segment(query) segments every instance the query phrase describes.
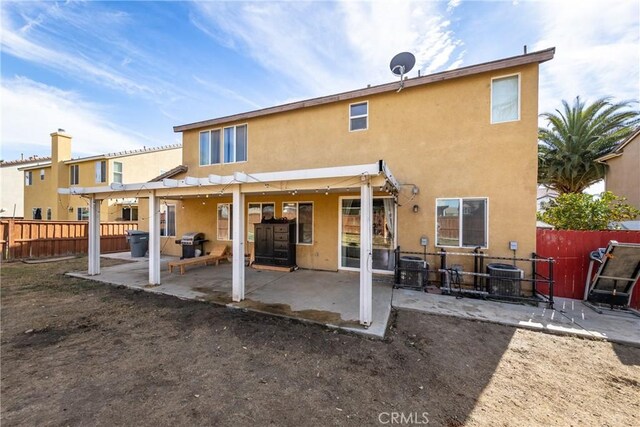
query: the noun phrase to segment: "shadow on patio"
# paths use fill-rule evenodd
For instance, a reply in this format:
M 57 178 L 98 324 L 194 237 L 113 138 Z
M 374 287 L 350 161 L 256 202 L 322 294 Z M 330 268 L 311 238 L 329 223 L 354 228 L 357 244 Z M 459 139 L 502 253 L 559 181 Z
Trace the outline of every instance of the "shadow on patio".
M 292 272 L 262 271 L 251 268 L 245 269 L 245 300 L 238 302 L 231 301 L 232 265 L 225 263 L 215 266 L 200 266 L 188 268 L 183 276 L 177 272 L 169 273 L 167 263 L 176 258 L 166 257 L 161 258 L 161 285 L 153 286 L 148 284 L 148 258 L 131 258 L 128 252 L 104 256 L 133 262 L 102 268 L 100 275 L 90 276 L 85 272 L 67 273 L 72 276 L 192 300 L 204 301 L 239 309 L 243 309 L 302 320 L 382 338 L 385 332 L 391 309 L 392 285 L 381 281 L 373 283 L 373 321 L 369 329 L 359 325 L 359 274 L 352 272 L 332 272 L 301 270 Z

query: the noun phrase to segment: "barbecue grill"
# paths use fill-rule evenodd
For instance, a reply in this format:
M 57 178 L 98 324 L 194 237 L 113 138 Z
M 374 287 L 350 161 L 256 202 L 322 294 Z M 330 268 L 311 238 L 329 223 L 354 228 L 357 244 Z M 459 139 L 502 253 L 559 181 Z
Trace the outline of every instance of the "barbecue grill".
M 199 249 L 199 255 L 204 254 L 203 247 L 204 243 L 208 241 L 205 237 L 204 233 L 198 232 L 188 232 L 183 234 L 181 239 L 175 241 L 176 244 L 180 244 L 182 247 L 182 255 L 181 259 L 188 258 L 192 258 L 196 256 L 196 250 Z

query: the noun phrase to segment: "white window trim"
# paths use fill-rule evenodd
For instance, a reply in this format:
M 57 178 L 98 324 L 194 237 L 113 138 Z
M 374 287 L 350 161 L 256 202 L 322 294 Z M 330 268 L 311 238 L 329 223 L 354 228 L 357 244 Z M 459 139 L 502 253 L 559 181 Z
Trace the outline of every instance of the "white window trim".
M 361 195 L 350 195 L 348 196 L 339 196 L 338 207 L 338 239 L 337 266 L 338 270 L 351 271 L 360 271 L 360 268 L 344 267 L 341 265 L 342 251 L 341 237 L 342 227 L 342 203 L 343 199 L 354 199 L 361 200 Z M 397 203 L 394 203 L 394 214 L 395 218 L 394 229 L 394 240 L 393 245 L 394 249 L 397 248 L 398 236 L 398 207 Z M 376 274 L 393 275 L 395 271 L 372 269 L 372 272 Z M 392 199 L 394 196 L 379 196 L 373 195 L 371 200 L 376 199 Z
M 33 184 L 33 172 L 31 171 L 26 171 L 25 174 L 25 186 L 32 186 Z
M 493 77 L 491 78 L 490 93 L 490 108 L 489 112 L 490 118 L 490 124 L 495 124 L 510 123 L 522 120 L 521 119 L 521 105 L 522 101 L 521 96 L 521 73 L 514 73 L 512 74 L 504 75 Z M 498 80 L 510 77 L 518 76 L 518 110 L 517 119 L 504 121 L 494 122 L 493 119 L 493 84 L 494 80 Z
M 355 132 L 364 131 L 368 130 L 369 120 L 368 118 L 369 114 L 369 105 L 368 101 L 359 101 L 361 102 L 350 103 L 348 109 L 349 107 L 348 114 L 349 115 L 348 126 L 349 132 Z M 361 104 L 366 104 L 367 106 L 367 113 L 368 114 L 351 116 L 351 107 L 355 105 L 359 105 Z M 362 129 L 358 129 L 352 130 L 351 127 L 352 119 L 363 118 L 363 117 L 367 119 L 366 122 L 366 127 Z
M 230 126 L 218 127 L 202 131 L 197 134 L 200 138 L 200 134 L 220 130 L 220 163 L 209 163 L 200 165 L 201 154 L 200 139 L 198 138 L 198 166 L 202 167 L 219 166 L 231 164 L 236 164 L 247 163 L 249 159 L 249 127 L 247 122 L 245 123 L 241 123 Z M 236 133 L 235 128 L 239 127 L 244 126 L 246 127 L 246 160 L 240 161 L 235 161 L 236 137 Z M 224 130 L 230 128 L 234 128 L 234 136 L 233 153 L 234 161 L 230 162 L 224 162 Z M 211 138 L 210 143 L 211 145 Z
M 104 160 L 99 160 L 95 162 L 95 182 L 98 183 L 106 183 L 107 181 L 107 162 Z M 105 172 L 103 176 L 102 172 L 102 168 L 101 166 L 104 161 L 105 167 Z M 98 168 L 99 166 L 100 174 L 100 178 L 101 180 L 98 179 Z
M 199 132 L 198 144 L 199 152 L 198 163 L 199 167 L 205 167 L 221 165 L 223 164 L 222 160 L 223 160 L 224 151 L 223 142 L 223 128 L 216 128 L 210 129 L 203 131 Z M 221 162 L 217 163 L 210 163 L 211 156 L 209 156 L 208 161 L 209 163 L 204 164 L 200 165 L 200 159 L 202 158 L 202 154 L 200 142 L 200 135 L 204 133 L 209 133 L 209 148 L 211 151 L 211 132 L 218 131 L 220 132 L 220 142 L 219 153 Z
M 489 197 L 485 196 L 479 196 L 477 197 L 469 196 L 463 197 L 444 197 L 436 198 L 435 208 L 434 241 L 435 247 L 444 248 L 474 248 L 478 246 L 462 246 L 462 235 L 463 201 L 466 200 L 485 200 L 486 211 L 485 222 L 486 242 L 486 246 L 481 246 L 481 249 L 489 249 Z M 459 240 L 460 244 L 458 246 L 450 245 L 442 245 L 438 244 L 438 222 L 437 209 L 439 200 L 451 200 L 456 198 L 459 202 Z
M 302 243 L 300 242 L 298 229 L 296 229 L 296 245 L 307 246 L 313 246 L 315 243 L 315 205 L 313 201 L 286 201 L 282 203 L 282 211 L 284 217 L 284 208 L 285 204 L 296 204 L 296 224 L 298 223 L 299 203 L 308 204 L 312 205 L 312 243 Z
M 124 173 L 124 166 L 123 162 L 114 161 L 112 167 L 113 171 L 112 172 L 113 178 L 112 178 L 114 183 L 116 183 L 117 182 L 115 178 L 117 174 L 119 174 L 121 179 L 119 183 L 123 183 Z M 121 166 L 121 171 L 119 172 L 116 171 L 115 163 L 116 164 L 120 164 Z
M 245 230 L 246 234 L 245 238 L 247 243 L 255 243 L 255 235 L 254 238 L 254 242 L 248 241 L 249 226 L 250 224 L 248 220 L 249 210 L 249 205 L 260 205 L 260 210 L 262 215 L 262 213 L 263 205 L 272 204 L 274 208 L 274 218 L 276 218 L 276 203 L 271 201 L 268 201 L 264 202 L 247 202 L 246 219 L 247 229 Z
M 231 208 L 233 205 L 233 203 L 226 202 L 228 203 L 217 203 L 216 206 L 216 240 L 219 241 L 232 241 L 233 237 L 231 233 L 231 225 L 233 220 L 232 215 Z M 220 238 L 219 234 L 218 217 L 219 206 L 221 206 L 222 205 L 227 205 L 228 207 L 229 215 L 229 219 L 227 227 L 227 233 L 229 238 L 228 239 L 224 239 Z
M 45 179 L 45 169 L 40 169 L 40 179 L 41 181 Z
M 69 179 L 70 185 L 71 186 L 79 185 L 79 165 L 77 164 L 72 164 L 74 165 L 70 165 L 69 171 L 70 171 Z M 76 178 L 77 178 L 76 182 L 73 182 L 73 170 L 76 169 L 77 171 Z
M 176 237 L 177 231 L 177 212 L 178 214 L 177 205 L 174 203 L 162 203 L 165 207 L 165 222 L 164 226 L 165 230 L 165 234 L 163 235 L 161 230 L 161 237 L 163 238 L 172 237 Z M 174 226 L 175 234 L 173 235 L 169 235 L 167 234 L 168 226 L 167 227 L 168 221 L 168 215 L 169 207 L 172 206 L 174 210 L 174 218 L 175 222 Z
M 87 213 L 87 215 L 89 215 L 89 209 L 88 207 L 84 207 L 80 206 L 76 208 L 76 217 L 78 221 L 88 221 L 88 218 L 87 216 L 87 219 L 82 219 L 82 217 L 81 212 L 86 211 Z

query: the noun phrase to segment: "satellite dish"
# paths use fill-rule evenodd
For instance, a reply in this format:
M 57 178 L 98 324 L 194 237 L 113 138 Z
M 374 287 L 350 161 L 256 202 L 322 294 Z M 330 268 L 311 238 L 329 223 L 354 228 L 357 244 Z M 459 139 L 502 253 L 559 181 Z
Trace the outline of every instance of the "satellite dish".
M 416 60 L 414 55 L 409 52 L 401 52 L 393 57 L 390 63 L 390 69 L 393 74 L 400 77 L 400 87 L 398 93 L 404 86 L 404 74 L 409 73 L 415 65 Z
M 395 75 L 400 76 L 409 72 L 414 66 L 416 61 L 415 57 L 412 53 L 408 52 L 403 52 L 394 56 L 390 63 L 390 69 Z

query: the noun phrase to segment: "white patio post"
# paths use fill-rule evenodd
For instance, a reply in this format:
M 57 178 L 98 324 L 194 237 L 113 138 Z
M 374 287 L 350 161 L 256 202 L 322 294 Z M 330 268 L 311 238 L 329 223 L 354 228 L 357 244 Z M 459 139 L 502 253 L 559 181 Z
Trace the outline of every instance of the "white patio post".
M 360 233 L 360 312 L 360 324 L 367 326 L 371 325 L 372 319 L 372 218 L 373 202 L 372 189 L 369 180 L 367 179 L 361 184 Z
M 232 220 L 233 229 L 232 238 L 232 250 L 233 254 L 232 265 L 232 300 L 236 302 L 242 301 L 245 297 L 245 267 L 244 263 L 245 259 L 244 230 L 244 195 L 241 189 L 241 185 L 235 185 L 232 191 L 233 197 Z
M 153 191 L 149 197 L 149 246 L 148 250 L 149 254 L 149 284 L 154 285 L 159 285 L 161 281 L 160 278 L 160 216 L 158 199 Z
M 101 201 L 92 196 L 89 202 L 89 213 L 88 236 L 88 275 L 100 275 L 100 203 Z

